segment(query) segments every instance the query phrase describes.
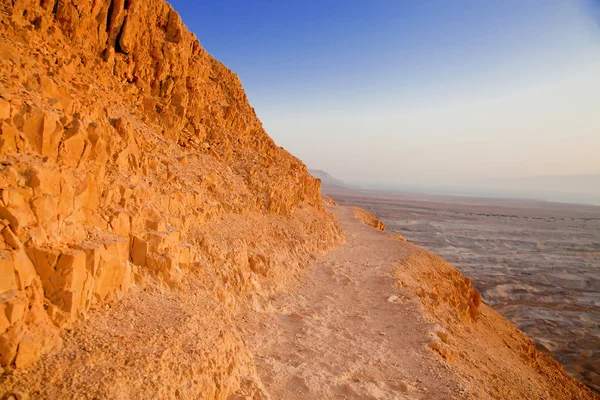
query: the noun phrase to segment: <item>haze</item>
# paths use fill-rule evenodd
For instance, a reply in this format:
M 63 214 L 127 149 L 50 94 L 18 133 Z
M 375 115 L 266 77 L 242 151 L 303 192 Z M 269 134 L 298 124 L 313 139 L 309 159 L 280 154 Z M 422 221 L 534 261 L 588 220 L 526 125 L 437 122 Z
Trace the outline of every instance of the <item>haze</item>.
M 600 5 L 596 1 L 558 0 L 462 1 L 389 1 L 367 2 L 350 1 L 304 2 L 213 2 L 209 4 L 179 0 L 171 2 L 210 53 L 239 74 L 250 100 L 271 138 L 312 167 L 321 169 L 349 183 L 357 183 L 367 187 L 436 188 L 464 188 L 483 195 L 497 183 L 533 176 L 589 175 L 590 179 L 575 179 L 586 199 L 573 195 L 572 183 L 564 200 L 600 202 L 600 174 L 600 155 Z

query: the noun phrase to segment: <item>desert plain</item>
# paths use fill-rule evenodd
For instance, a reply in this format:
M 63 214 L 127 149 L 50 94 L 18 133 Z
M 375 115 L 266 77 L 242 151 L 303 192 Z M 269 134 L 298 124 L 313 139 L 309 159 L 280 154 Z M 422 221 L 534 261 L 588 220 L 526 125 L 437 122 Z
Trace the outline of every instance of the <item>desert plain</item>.
M 539 349 L 554 356 L 564 367 L 566 371 L 596 390 L 600 388 L 600 207 L 589 205 L 558 203 L 528 200 L 480 198 L 350 189 L 334 185 L 325 185 L 324 191 L 341 204 L 352 204 L 366 209 L 384 222 L 388 231 L 400 233 L 408 240 L 444 258 L 472 280 L 473 284 L 481 293 L 484 301 L 534 339 Z

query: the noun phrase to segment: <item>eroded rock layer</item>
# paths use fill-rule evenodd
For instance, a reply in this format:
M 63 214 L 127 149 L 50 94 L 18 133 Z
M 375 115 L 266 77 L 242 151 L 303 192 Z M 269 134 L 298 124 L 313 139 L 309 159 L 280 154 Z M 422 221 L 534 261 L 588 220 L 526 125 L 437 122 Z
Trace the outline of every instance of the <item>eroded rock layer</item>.
M 220 284 L 211 286 L 211 294 L 227 307 L 233 307 L 236 298 L 266 294 L 303 266 L 312 254 L 325 250 L 342 239 L 334 219 L 322 206 L 319 181 L 309 175 L 305 166 L 269 138 L 248 102 L 238 77 L 208 54 L 185 27 L 177 13 L 164 0 L 2 0 L 0 15 L 0 348 L 0 365 L 5 373 L 31 366 L 45 354 L 60 348 L 60 331 L 71 327 L 90 310 L 117 302 L 134 286 L 142 287 L 148 279 L 175 290 L 186 286 L 185 277 L 195 273 Z M 226 397 L 229 378 L 241 380 L 228 359 L 212 363 L 198 374 L 214 377 L 190 388 L 190 395 L 204 393 L 208 397 Z M 226 345 L 242 354 L 244 345 L 234 338 Z M 220 322 L 229 315 L 219 309 Z M 224 350 L 206 343 L 217 352 Z

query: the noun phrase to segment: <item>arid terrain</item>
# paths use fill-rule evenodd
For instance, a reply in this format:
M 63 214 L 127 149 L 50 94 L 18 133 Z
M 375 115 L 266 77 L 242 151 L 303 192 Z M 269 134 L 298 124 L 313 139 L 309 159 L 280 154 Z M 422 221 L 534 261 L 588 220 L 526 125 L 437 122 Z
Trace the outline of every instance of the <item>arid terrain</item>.
M 542 350 L 552 354 L 564 365 L 567 371 L 598 390 L 600 386 L 600 207 L 519 200 L 472 198 L 351 190 L 330 187 L 326 190 L 337 202 L 358 205 L 373 213 L 385 223 L 389 231 L 401 233 L 406 239 L 441 256 L 471 278 L 476 288 L 481 291 L 483 300 L 533 338 Z
M 207 53 L 170 5 L 161 0 L 7 0 L 0 2 L 0 396 L 1 400 L 64 399 L 175 399 L 179 400 L 352 399 L 599 399 L 595 393 L 571 376 L 550 356 L 537 350 L 533 341 L 485 303 L 469 278 L 438 256 L 385 229 L 385 224 L 366 210 L 338 205 L 321 193 L 321 181 L 311 175 L 301 161 L 274 143 L 251 107 L 237 75 Z

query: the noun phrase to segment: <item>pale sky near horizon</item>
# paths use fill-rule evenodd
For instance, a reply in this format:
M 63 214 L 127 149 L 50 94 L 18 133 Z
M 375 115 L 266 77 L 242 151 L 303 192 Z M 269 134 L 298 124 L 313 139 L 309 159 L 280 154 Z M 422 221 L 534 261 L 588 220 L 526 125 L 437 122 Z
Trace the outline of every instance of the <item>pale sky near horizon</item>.
M 412 1 L 325 1 L 285 2 L 263 1 L 202 2 L 179 0 L 170 2 L 209 52 L 239 75 L 251 103 L 272 138 L 312 168 L 322 169 L 347 182 L 383 184 L 458 185 L 472 184 L 488 178 L 506 178 L 542 175 L 600 174 L 600 2 L 596 0 Z

